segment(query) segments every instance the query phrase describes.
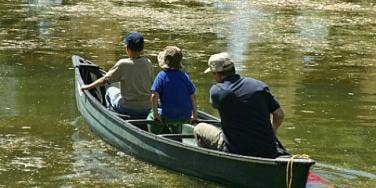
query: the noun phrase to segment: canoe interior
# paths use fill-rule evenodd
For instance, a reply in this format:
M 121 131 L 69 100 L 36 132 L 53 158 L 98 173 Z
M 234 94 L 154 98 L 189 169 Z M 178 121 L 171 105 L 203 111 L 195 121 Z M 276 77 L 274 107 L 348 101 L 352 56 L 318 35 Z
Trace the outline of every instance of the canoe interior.
M 80 63 L 74 66 L 79 67 L 79 72 L 81 77 L 84 84 L 89 84 L 102 77 L 106 73 L 98 65 L 93 64 L 89 61 L 82 58 L 79 58 L 78 62 Z M 181 142 L 191 145 L 197 145 L 194 139 L 193 130 L 194 126 L 189 124 L 183 124 L 182 134 L 171 134 L 168 132 L 162 132 L 159 136 L 170 139 L 174 141 Z M 121 118 L 132 125 L 144 131 L 148 131 L 147 124 L 152 122 L 155 123 L 155 122 L 148 120 L 142 120 L 132 119 L 129 115 L 116 113 L 118 112 L 111 111 L 111 113 Z M 104 106 L 106 106 L 105 98 L 106 88 L 111 85 L 106 85 L 106 86 L 94 88 L 89 90 L 90 94 Z M 219 126 L 219 120 L 215 117 L 203 112 L 198 113 L 199 122 L 205 122 L 213 124 Z

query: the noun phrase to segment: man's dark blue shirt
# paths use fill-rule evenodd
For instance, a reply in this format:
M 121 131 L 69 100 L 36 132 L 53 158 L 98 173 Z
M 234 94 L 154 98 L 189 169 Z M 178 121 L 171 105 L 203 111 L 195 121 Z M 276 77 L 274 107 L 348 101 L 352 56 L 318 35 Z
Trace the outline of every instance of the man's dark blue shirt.
M 258 80 L 251 78 L 242 78 L 237 74 L 227 77 L 220 83 L 214 84 L 210 90 L 210 100 L 213 107 L 218 109 L 220 114 L 225 143 L 225 151 L 238 154 L 274 158 L 279 154 L 277 153 L 276 138 L 273 131 L 270 118 L 270 114 L 280 107 L 278 102 L 274 98 L 270 92 L 266 84 Z

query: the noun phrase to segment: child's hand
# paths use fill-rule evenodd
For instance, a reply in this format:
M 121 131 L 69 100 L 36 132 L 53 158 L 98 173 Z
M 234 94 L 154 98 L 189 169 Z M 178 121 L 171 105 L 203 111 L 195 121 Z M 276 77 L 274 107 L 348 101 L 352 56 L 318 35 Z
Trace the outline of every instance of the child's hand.
M 159 122 L 161 122 L 161 118 L 158 112 L 153 112 L 153 115 L 154 121 Z
M 90 86 L 88 85 L 82 85 L 80 88 L 80 89 L 83 93 L 84 90 L 86 90 L 90 89 Z
M 197 124 L 198 124 L 198 119 L 195 117 L 191 117 L 190 122 L 190 123 L 194 125 Z

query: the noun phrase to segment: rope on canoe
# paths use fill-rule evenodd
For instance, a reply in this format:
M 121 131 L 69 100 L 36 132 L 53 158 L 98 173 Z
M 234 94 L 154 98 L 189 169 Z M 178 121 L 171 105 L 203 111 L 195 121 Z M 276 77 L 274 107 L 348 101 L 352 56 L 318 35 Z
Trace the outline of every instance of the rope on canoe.
M 287 161 L 286 174 L 286 186 L 287 188 L 291 188 L 293 177 L 293 165 L 294 159 L 298 158 L 305 159 L 310 159 L 310 156 L 306 154 L 299 154 L 301 155 L 297 154 L 299 155 L 292 155 L 288 162 Z

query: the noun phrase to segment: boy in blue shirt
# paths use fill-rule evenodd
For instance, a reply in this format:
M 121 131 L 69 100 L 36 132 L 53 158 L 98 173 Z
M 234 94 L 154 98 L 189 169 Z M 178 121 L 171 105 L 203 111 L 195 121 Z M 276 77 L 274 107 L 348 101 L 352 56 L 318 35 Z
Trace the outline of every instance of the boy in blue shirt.
M 195 87 L 187 74 L 181 70 L 182 50 L 175 46 L 167 46 L 158 56 L 158 61 L 159 65 L 163 70 L 159 72 L 154 81 L 151 88 L 152 95 L 151 93 L 152 112 L 147 119 L 153 119 L 162 122 L 162 125 L 158 124 L 152 124 L 148 125 L 149 131 L 156 134 L 160 134 L 164 128 L 168 128 L 171 133 L 181 133 L 181 127 L 183 123 L 193 122 L 197 122 L 197 112 L 195 96 Z M 161 111 L 158 110 L 158 103 L 159 99 L 161 104 Z

